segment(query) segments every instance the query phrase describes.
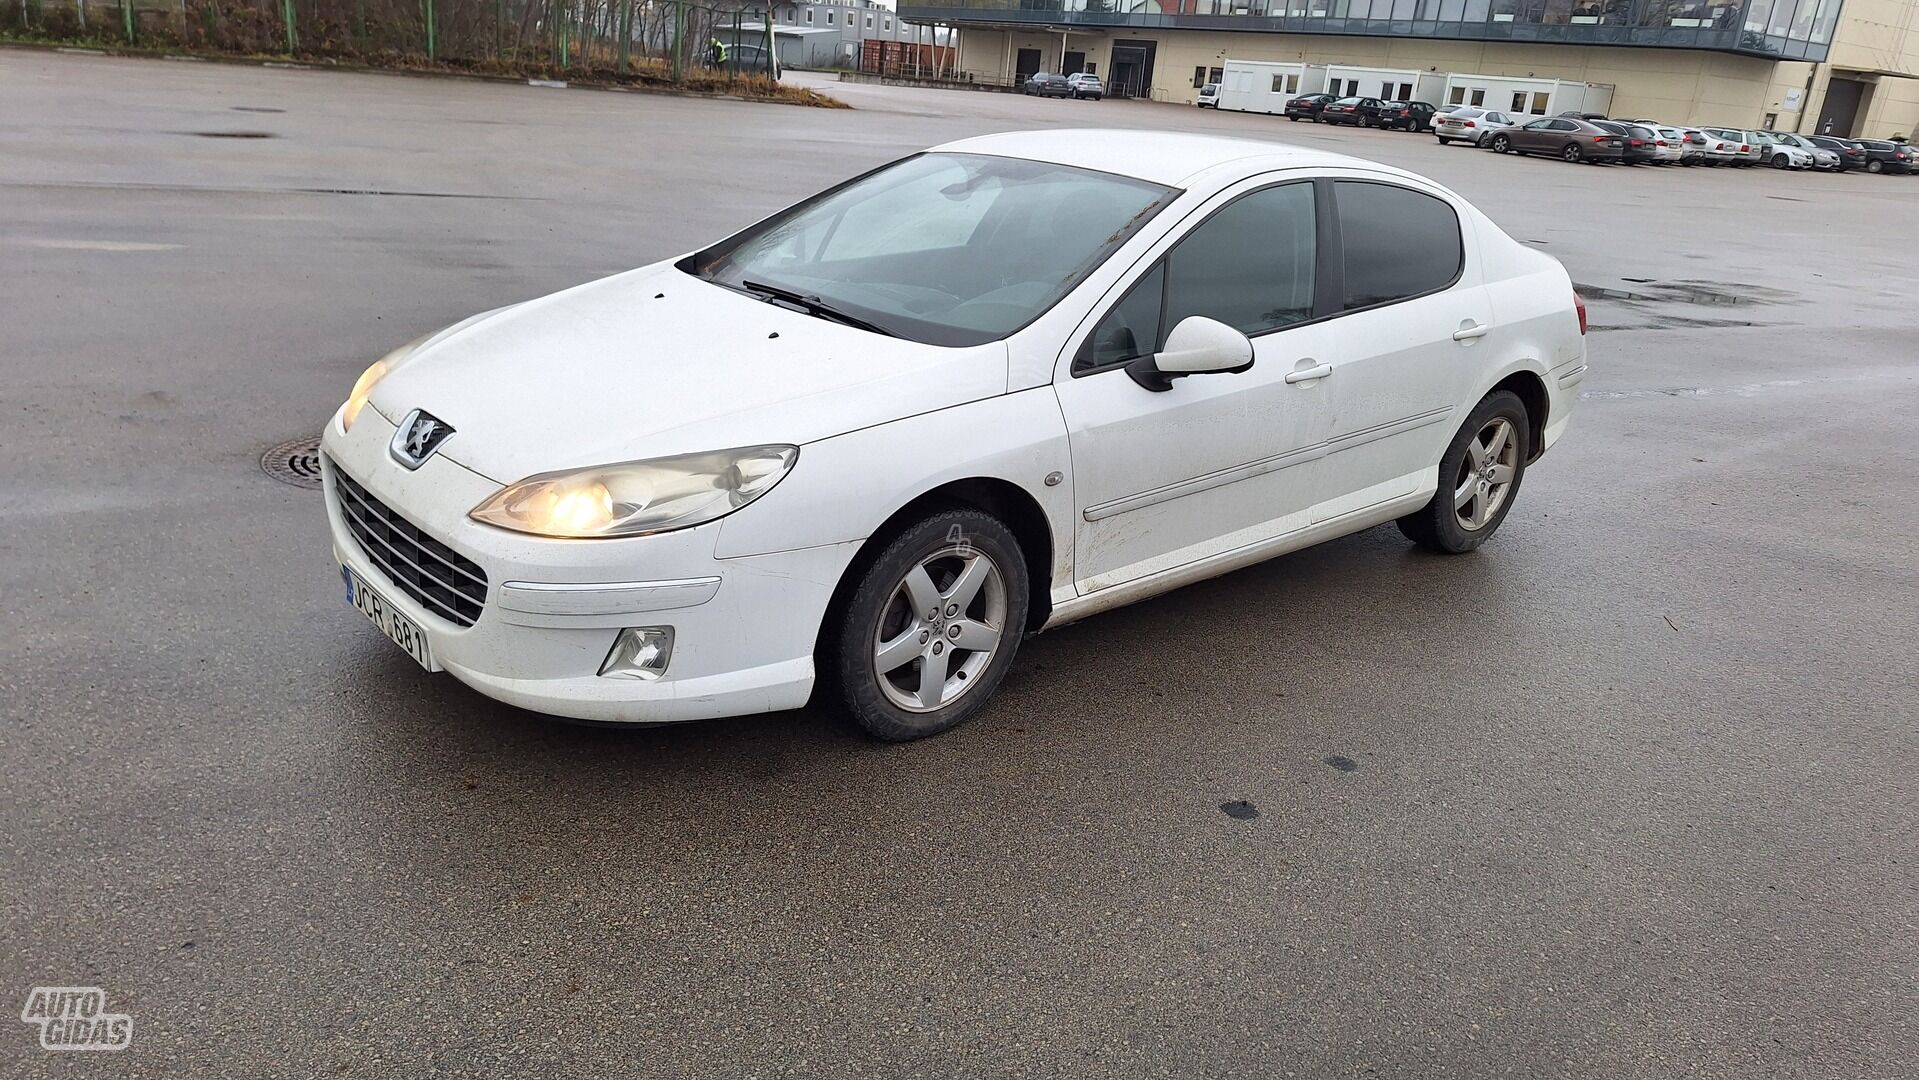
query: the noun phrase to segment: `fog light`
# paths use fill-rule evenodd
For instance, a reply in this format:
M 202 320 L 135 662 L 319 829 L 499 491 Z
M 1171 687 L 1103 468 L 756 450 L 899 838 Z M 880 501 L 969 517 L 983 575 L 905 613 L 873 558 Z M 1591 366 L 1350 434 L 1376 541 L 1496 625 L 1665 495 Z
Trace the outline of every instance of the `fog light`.
M 674 640 L 673 627 L 640 627 L 622 629 L 599 671 L 599 676 L 637 679 L 651 681 L 662 677 L 670 661 Z

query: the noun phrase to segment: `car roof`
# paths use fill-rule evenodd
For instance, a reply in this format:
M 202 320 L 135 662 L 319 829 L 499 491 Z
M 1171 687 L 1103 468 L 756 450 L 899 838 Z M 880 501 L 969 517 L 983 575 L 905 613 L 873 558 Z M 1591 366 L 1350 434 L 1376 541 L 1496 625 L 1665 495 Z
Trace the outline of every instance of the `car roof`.
M 1275 142 L 1178 132 L 1098 129 L 1060 129 L 1000 133 L 969 138 L 933 147 L 932 152 L 972 153 L 1027 159 L 1122 175 L 1177 187 L 1206 170 L 1232 163 L 1244 163 L 1248 172 L 1283 168 L 1345 165 L 1394 172 L 1401 171 L 1344 155 Z

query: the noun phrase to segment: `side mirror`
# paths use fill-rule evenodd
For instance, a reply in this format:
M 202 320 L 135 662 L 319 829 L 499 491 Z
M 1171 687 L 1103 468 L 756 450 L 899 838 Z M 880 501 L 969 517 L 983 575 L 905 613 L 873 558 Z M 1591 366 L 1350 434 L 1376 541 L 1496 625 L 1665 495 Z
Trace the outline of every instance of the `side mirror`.
M 1155 354 L 1138 358 L 1127 365 L 1126 371 L 1133 380 L 1148 391 L 1163 392 L 1172 389 L 1172 380 L 1194 374 L 1243 372 L 1250 369 L 1254 360 L 1253 344 L 1244 334 L 1219 321 L 1201 316 L 1189 316 L 1176 325 L 1166 339 L 1165 348 Z

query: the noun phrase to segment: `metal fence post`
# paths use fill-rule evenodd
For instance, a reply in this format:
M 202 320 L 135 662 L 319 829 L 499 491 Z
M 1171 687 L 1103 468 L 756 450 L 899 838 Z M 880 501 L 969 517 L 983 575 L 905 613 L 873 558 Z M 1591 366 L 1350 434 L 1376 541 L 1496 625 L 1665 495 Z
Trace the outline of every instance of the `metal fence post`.
M 295 0 L 283 0 L 282 5 L 287 50 L 290 55 L 297 51 L 298 44 L 296 20 Z
M 502 27 L 504 20 L 504 6 L 505 0 L 496 0 L 494 16 L 494 33 L 493 54 L 495 59 L 499 60 L 502 50 Z
M 354 21 L 353 29 L 356 46 L 364 51 L 366 34 L 365 19 L 365 0 L 355 0 Z
M 672 43 L 673 53 L 671 65 L 671 79 L 676 84 L 682 81 L 683 70 L 683 37 L 685 24 L 683 3 L 679 0 L 674 0 L 674 17 Z
M 135 39 L 134 11 L 132 7 L 132 0 L 122 0 L 122 11 L 125 35 L 127 42 L 132 43 Z
M 619 24 L 620 41 L 618 51 L 618 64 L 621 74 L 625 75 L 629 69 L 632 28 L 632 0 L 622 0 Z
M 434 0 L 423 0 L 425 19 L 425 40 L 426 50 L 429 60 L 437 60 L 436 20 Z

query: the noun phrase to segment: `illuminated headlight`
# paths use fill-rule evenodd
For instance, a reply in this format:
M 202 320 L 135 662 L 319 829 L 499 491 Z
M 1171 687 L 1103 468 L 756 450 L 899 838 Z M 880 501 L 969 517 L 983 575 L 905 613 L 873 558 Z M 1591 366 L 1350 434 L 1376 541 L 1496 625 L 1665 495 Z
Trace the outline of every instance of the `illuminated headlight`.
M 773 488 L 787 474 L 799 454 L 796 445 L 763 445 L 535 475 L 508 486 L 475 507 L 469 515 L 473 520 L 516 531 L 558 538 L 599 538 L 633 536 L 687 527 L 715 520 L 745 506 Z
M 438 333 L 438 330 L 391 351 L 364 371 L 354 385 L 341 411 L 341 428 L 343 433 L 349 431 L 366 405 L 372 391 L 379 381 L 402 363 L 421 345 Z

